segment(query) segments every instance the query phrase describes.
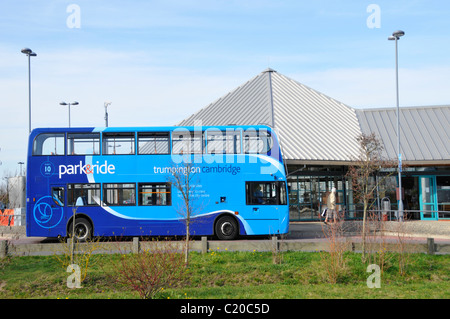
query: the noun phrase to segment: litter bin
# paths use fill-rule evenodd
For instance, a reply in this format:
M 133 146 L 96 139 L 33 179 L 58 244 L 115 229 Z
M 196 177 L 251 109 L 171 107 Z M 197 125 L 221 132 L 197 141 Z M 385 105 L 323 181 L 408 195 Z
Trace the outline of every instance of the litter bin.
M 387 221 L 388 220 L 388 216 L 390 213 L 391 209 L 391 205 L 390 200 L 388 197 L 384 197 L 382 200 L 382 219 L 383 221 Z

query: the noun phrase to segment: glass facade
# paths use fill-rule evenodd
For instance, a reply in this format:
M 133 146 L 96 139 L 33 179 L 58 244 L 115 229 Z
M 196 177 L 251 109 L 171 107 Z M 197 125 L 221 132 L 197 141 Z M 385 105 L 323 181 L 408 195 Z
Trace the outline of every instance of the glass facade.
M 363 204 L 353 192 L 352 181 L 346 174 L 346 167 L 305 166 L 300 168 L 292 165 L 288 167 L 288 185 L 290 212 L 290 221 L 310 221 L 321 220 L 320 213 L 326 205 L 326 198 L 332 187 L 337 187 L 337 208 L 348 219 L 363 219 Z M 402 177 L 404 213 L 405 219 L 424 220 L 450 219 L 450 171 L 445 171 L 437 168 L 433 170 L 440 175 L 431 175 L 429 166 L 424 172 L 419 168 L 410 168 Z M 369 184 L 376 189 L 370 199 L 369 209 L 378 211 L 387 215 L 389 220 L 396 220 L 398 207 L 397 194 L 398 177 L 396 173 L 386 172 L 378 176 L 372 177 Z
M 345 189 L 344 184 L 346 183 L 342 180 L 342 176 L 301 176 L 300 175 L 288 177 L 289 204 L 290 206 L 290 220 L 294 221 L 297 220 L 314 220 L 319 219 L 320 213 L 326 206 L 327 197 L 333 186 L 337 188 L 336 199 L 337 205 L 339 210 L 343 210 L 345 203 Z
M 436 176 L 437 191 L 437 195 L 438 215 L 438 219 L 450 219 L 450 176 Z

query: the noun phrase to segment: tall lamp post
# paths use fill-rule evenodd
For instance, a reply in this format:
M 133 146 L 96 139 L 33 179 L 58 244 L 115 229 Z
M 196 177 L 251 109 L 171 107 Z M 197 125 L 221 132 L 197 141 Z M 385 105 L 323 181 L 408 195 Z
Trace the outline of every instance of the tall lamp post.
M 29 94 L 29 135 L 31 132 L 31 74 L 30 61 L 30 57 L 34 57 L 38 55 L 30 49 L 28 48 L 24 48 L 20 51 L 28 57 L 28 74 Z
M 388 40 L 392 40 L 395 41 L 396 66 L 396 80 L 397 112 L 397 138 L 398 160 L 398 186 L 399 184 L 398 193 L 398 220 L 403 221 L 403 214 L 404 210 L 403 203 L 402 181 L 401 177 L 402 169 L 402 165 L 400 137 L 400 119 L 399 100 L 399 96 L 398 73 L 398 41 L 401 37 L 405 35 L 405 31 L 398 30 L 393 33 L 392 36 L 388 37 Z
M 112 102 L 104 102 L 105 112 L 105 126 L 108 127 L 108 115 L 107 108 L 110 104 L 111 105 Z
M 23 162 L 18 162 L 18 163 L 20 166 L 19 176 L 23 176 L 22 173 L 22 165 L 26 164 Z
M 62 102 L 59 104 L 65 106 L 69 105 L 68 106 L 69 122 L 69 128 L 71 127 L 71 123 L 70 108 L 71 105 L 78 105 L 79 103 L 75 101 L 75 102 L 70 103 Z

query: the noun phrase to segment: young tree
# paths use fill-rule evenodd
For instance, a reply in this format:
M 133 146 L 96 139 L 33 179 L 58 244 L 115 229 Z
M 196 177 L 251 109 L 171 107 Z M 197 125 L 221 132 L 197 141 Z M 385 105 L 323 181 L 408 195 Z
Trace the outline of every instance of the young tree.
M 187 273 L 182 254 L 178 250 L 176 243 L 168 241 L 159 242 L 155 241 L 150 249 L 145 249 L 139 253 L 128 254 L 121 252 L 119 264 L 114 261 L 115 266 L 112 271 L 106 270 L 106 273 L 110 275 L 113 280 L 119 283 L 127 286 L 138 292 L 142 299 L 149 299 L 153 298 L 165 288 L 172 287 L 185 283 Z
M 380 170 L 395 167 L 396 161 L 385 159 L 382 154 L 384 149 L 380 141 L 374 133 L 368 135 L 364 134 L 358 135 L 357 140 L 360 147 L 358 157 L 353 159 L 353 163 L 349 168 L 347 176 L 351 178 L 354 200 L 363 204 L 363 214 L 362 239 L 363 259 L 365 259 L 366 247 L 366 224 L 368 211 L 371 207 L 377 187 L 381 183 L 394 172 L 385 174 L 377 179 L 375 177 Z
M 198 198 L 195 194 L 195 189 L 199 183 L 198 172 L 192 162 L 185 160 L 172 168 L 172 174 L 169 178 L 169 182 L 178 190 L 179 196 L 182 200 L 182 205 L 176 209 L 178 213 L 185 224 L 186 230 L 185 246 L 184 250 L 185 256 L 185 265 L 188 266 L 190 231 L 190 227 L 194 216 L 199 209 L 198 202 Z

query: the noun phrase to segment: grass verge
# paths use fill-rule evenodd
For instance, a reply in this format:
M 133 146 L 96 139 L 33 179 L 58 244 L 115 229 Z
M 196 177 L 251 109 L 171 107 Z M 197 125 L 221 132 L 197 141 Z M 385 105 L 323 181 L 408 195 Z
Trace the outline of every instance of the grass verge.
M 450 255 L 436 255 L 412 254 L 405 274 L 401 275 L 396 264 L 396 253 L 389 259 L 389 264 L 384 265 L 381 277 L 381 289 L 368 289 L 366 282 L 370 273 L 366 272 L 367 266 L 361 262 L 361 254 L 345 253 L 346 265 L 334 284 L 329 283 L 325 264 L 319 253 L 297 252 L 284 252 L 282 264 L 273 264 L 272 254 L 268 252 L 228 252 L 217 250 L 205 254 L 192 253 L 186 284 L 162 288 L 155 298 L 166 299 L 206 299 L 210 298 L 225 299 L 281 299 L 294 298 L 309 299 L 326 298 L 373 299 L 392 298 L 415 299 L 449 299 L 450 270 Z M 80 298 L 91 299 L 120 299 L 139 298 L 138 294 L 126 286 L 117 284 L 114 278 L 114 270 L 118 264 L 120 255 L 92 255 L 93 260 L 86 277 L 79 289 L 71 289 L 67 287 L 67 279 L 69 275 L 54 256 L 24 257 L 11 257 L 0 260 L 0 298 L 33 298 L 76 299 Z

